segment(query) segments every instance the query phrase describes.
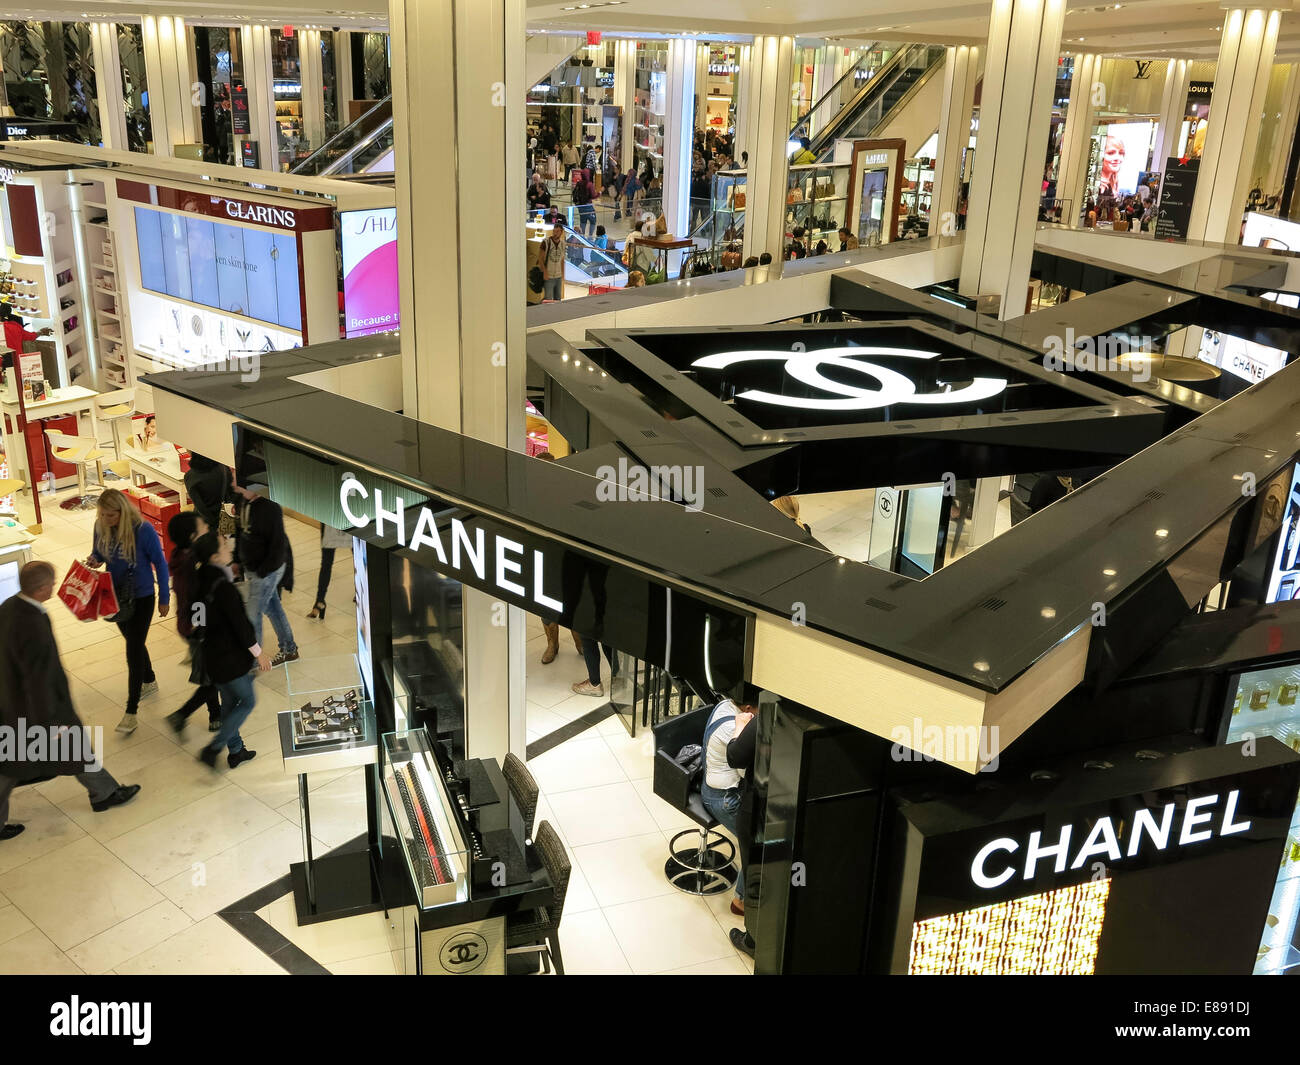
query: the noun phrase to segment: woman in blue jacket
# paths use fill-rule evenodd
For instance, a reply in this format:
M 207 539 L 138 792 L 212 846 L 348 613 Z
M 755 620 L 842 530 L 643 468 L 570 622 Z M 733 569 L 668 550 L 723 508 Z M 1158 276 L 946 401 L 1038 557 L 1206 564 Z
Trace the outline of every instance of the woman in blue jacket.
M 137 728 L 136 716 L 140 697 L 157 691 L 155 676 L 146 645 L 156 598 L 158 615 L 166 618 L 170 603 L 169 572 L 157 532 L 140 514 L 126 496 L 116 489 L 107 489 L 99 496 L 91 553 L 87 561 L 90 566 L 106 565 L 118 595 L 120 613 L 117 625 L 125 640 L 128 675 L 128 698 L 123 718 L 116 728 L 119 733 L 130 734 Z

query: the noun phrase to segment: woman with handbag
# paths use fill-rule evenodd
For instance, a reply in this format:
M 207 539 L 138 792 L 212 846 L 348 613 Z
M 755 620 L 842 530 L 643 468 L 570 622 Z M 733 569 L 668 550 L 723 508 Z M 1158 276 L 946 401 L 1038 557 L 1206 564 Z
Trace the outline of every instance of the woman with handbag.
M 169 571 L 157 533 L 122 493 L 115 489 L 106 489 L 99 495 L 91 552 L 86 564 L 92 567 L 107 565 L 118 601 L 118 613 L 109 619 L 116 623 L 126 643 L 128 693 L 124 716 L 115 729 L 118 733 L 131 734 L 137 727 L 136 716 L 140 697 L 155 694 L 158 689 L 146 642 L 156 600 L 159 617 L 167 617 L 170 604 Z
M 227 764 L 232 770 L 257 754 L 245 746 L 239 730 L 255 706 L 253 671 L 267 672 L 271 668 L 269 659 L 257 641 L 242 598 L 232 583 L 230 566 L 233 558 L 233 543 L 209 531 L 192 542 L 191 550 L 196 567 L 193 583 L 194 602 L 203 604 L 202 626 L 196 626 L 195 668 L 217 687 L 221 700 L 221 726 L 210 743 L 200 751 L 199 759 L 215 770 L 217 757 L 223 749 L 228 749 Z
M 191 682 L 196 685 L 194 692 L 182 707 L 168 716 L 167 721 L 177 735 L 181 735 L 189 716 L 201 706 L 206 704 L 209 718 L 208 732 L 218 732 L 221 719 L 219 696 L 215 686 L 205 682 L 194 656 L 196 617 L 192 592 L 195 565 L 191 549 L 192 542 L 209 531 L 209 524 L 195 511 L 186 511 L 173 516 L 168 525 L 168 535 L 174 545 L 169 564 L 176 605 L 177 634 L 191 644 L 191 655 L 195 666 L 191 674 Z

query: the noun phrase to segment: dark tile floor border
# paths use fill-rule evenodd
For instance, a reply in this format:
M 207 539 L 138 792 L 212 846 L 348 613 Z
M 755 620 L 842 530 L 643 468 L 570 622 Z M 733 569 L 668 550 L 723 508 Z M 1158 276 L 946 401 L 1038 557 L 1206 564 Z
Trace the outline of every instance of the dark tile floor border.
M 291 875 L 287 873 L 218 911 L 217 915 L 230 927 L 291 975 L 333 975 L 328 968 L 314 959 L 266 921 L 257 912 L 293 890 Z M 607 702 L 526 746 L 526 759 L 531 760 L 592 728 L 617 712 L 613 703 Z M 342 853 L 364 844 L 364 834 L 331 850 L 329 854 Z

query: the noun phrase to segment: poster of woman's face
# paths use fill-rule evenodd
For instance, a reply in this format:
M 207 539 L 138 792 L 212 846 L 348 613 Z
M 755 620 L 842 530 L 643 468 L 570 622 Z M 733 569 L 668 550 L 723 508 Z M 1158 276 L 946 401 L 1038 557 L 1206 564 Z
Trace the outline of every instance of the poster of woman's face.
M 1133 193 L 1137 188 L 1141 172 L 1146 168 L 1150 146 L 1153 123 L 1149 122 L 1114 123 L 1107 125 L 1106 134 L 1102 139 L 1097 184 L 1103 186 L 1116 196 Z

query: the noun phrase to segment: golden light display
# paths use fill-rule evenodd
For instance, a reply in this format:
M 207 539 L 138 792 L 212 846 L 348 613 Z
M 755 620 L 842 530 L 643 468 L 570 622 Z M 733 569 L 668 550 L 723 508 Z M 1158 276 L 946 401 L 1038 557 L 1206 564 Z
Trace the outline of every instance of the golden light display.
M 960 974 L 1017 975 L 1091 975 L 1094 971 L 1110 886 L 1110 879 L 1104 879 L 914 923 L 909 970 L 910 975 Z

